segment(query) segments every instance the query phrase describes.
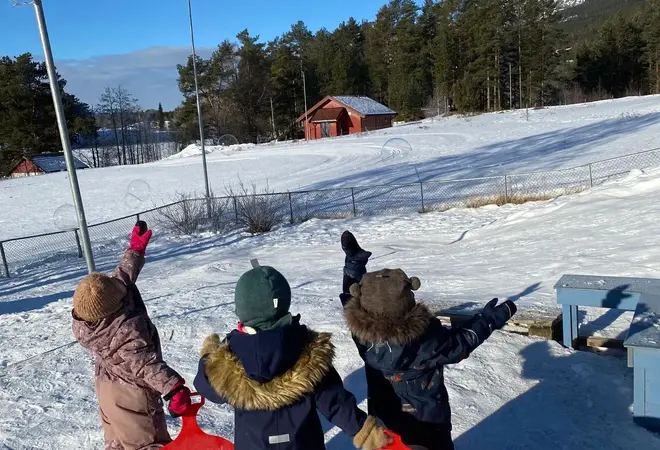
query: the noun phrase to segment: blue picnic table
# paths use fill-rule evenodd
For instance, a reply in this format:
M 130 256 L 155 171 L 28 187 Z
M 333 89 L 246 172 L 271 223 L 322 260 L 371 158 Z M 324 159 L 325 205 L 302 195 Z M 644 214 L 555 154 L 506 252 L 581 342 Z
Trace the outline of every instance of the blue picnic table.
M 636 423 L 652 431 L 660 432 L 660 280 L 647 278 L 604 277 L 599 276 L 565 275 L 555 285 L 558 303 L 562 305 L 563 346 L 574 348 L 579 334 L 578 307 L 593 307 L 632 311 L 634 315 L 624 343 L 630 354 L 630 363 L 634 369 L 634 386 L 633 419 Z

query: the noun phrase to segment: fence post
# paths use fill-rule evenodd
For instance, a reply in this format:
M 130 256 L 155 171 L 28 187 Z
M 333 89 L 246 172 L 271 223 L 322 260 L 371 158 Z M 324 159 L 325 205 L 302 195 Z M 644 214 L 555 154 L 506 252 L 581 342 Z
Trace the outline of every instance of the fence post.
M 353 214 L 355 218 L 357 216 L 356 207 L 355 197 L 354 192 L 354 188 L 351 188 L 352 203 L 353 209 Z
M 290 191 L 288 192 L 290 211 L 290 223 L 293 224 L 294 222 L 294 216 L 292 202 L 292 195 Z
M 590 186 L 593 187 L 594 185 L 593 180 L 592 167 L 592 163 L 588 164 L 590 180 Z
M 140 214 L 138 214 L 140 213 L 136 214 L 136 222 L 139 222 L 140 220 Z
M 75 238 L 78 250 L 78 257 L 81 258 L 83 257 L 83 254 L 81 245 L 79 237 L 78 229 L 76 229 L 74 230 Z
M 234 195 L 233 200 L 234 207 L 235 213 L 235 217 L 237 224 L 239 220 L 238 208 L 236 195 L 235 197 Z
M 4 248 L 3 242 L 0 242 L 0 255 L 4 269 L 6 279 L 7 278 L 11 277 L 10 276 L 8 265 Z
M 505 203 L 508 203 L 509 199 L 508 180 L 508 176 L 505 175 L 504 177 L 505 191 L 505 199 L 504 197 Z
M 422 206 L 421 210 L 421 214 L 422 213 L 426 212 L 425 207 L 424 195 L 423 184 L 424 183 L 420 182 L 421 204 Z

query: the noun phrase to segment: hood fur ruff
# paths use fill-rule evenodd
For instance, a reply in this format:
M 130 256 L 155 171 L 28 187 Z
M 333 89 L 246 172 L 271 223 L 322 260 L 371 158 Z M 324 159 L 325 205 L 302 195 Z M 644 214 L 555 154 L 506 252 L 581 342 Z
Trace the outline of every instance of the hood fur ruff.
M 313 392 L 331 368 L 335 352 L 330 333 L 317 333 L 309 331 L 308 341 L 295 365 L 282 375 L 262 384 L 248 377 L 240 361 L 226 343 L 221 343 L 218 335 L 214 334 L 206 338 L 201 352 L 202 356 L 208 355 L 206 363 L 206 375 L 211 385 L 219 395 L 226 399 L 229 404 L 236 408 L 249 411 L 259 410 L 274 411 L 294 404 L 307 394 Z
M 426 305 L 418 303 L 402 317 L 395 318 L 369 313 L 360 306 L 358 299 L 352 298 L 348 303 L 344 312 L 345 319 L 350 332 L 362 342 L 381 343 L 386 342 L 397 345 L 406 345 L 420 338 L 426 331 L 433 317 Z

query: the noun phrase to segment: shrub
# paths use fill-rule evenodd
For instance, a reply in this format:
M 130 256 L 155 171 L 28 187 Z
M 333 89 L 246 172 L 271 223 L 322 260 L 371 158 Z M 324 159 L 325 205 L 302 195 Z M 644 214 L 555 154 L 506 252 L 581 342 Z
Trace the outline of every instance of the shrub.
M 283 222 L 286 215 L 285 211 L 288 211 L 288 196 L 285 194 L 277 194 L 270 190 L 267 185 L 261 192 L 257 189 L 256 184 L 252 184 L 251 187 L 247 187 L 243 182 L 239 180 L 239 185 L 237 189 L 231 187 L 227 188 L 228 195 L 233 198 L 236 222 L 240 227 L 253 234 L 265 233 L 271 231 L 276 224 Z
M 197 199 L 192 194 L 183 192 L 177 192 L 172 199 L 174 203 L 158 210 L 163 227 L 173 233 L 190 235 L 198 231 L 203 220 L 206 215 L 206 207 L 205 202 Z
M 225 230 L 230 222 L 228 215 L 228 199 L 224 198 L 214 198 L 212 193 L 209 199 L 203 198 L 193 193 L 178 192 L 172 199 L 173 203 L 168 206 L 158 210 L 163 227 L 173 233 L 190 235 L 202 231 L 207 231 L 220 232 Z

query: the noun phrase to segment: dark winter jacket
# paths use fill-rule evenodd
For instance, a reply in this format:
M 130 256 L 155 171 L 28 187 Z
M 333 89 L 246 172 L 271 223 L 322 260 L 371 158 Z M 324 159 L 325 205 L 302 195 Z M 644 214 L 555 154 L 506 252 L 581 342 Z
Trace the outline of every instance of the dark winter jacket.
M 433 316 L 425 305 L 419 303 L 401 319 L 393 320 L 369 314 L 347 295 L 342 298 L 347 325 L 353 336 L 360 355 L 365 362 L 368 391 L 369 412 L 382 420 L 387 427 L 404 436 L 417 426 L 416 421 L 446 430 L 451 430 L 451 415 L 448 396 L 444 383 L 443 366 L 460 362 L 489 337 L 493 330 L 484 316 L 478 315 L 460 327 L 447 329 Z
M 360 431 L 366 420 L 366 414 L 358 408 L 354 396 L 344 389 L 341 378 L 332 365 L 334 350 L 330 335 L 326 333 L 316 333 L 301 325 L 295 318 L 293 324 L 251 335 L 233 331 L 222 344 L 217 334 L 210 336 L 204 343 L 199 369 L 194 385 L 198 392 L 212 402 L 231 404 L 235 410 L 235 449 L 240 450 L 321 450 L 325 449 L 323 432 L 317 409 L 331 422 L 353 437 Z

